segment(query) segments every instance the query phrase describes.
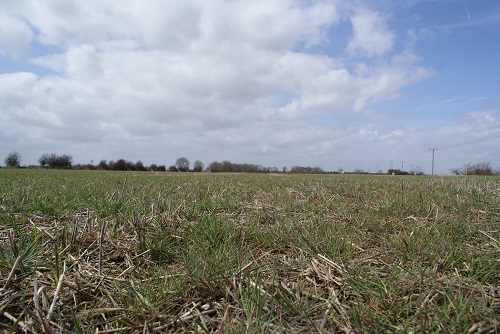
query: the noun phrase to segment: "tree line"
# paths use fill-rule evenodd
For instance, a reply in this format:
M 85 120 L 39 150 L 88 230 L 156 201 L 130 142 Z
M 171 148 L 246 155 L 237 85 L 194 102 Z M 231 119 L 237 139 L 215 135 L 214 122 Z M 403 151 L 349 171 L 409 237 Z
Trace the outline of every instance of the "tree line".
M 73 164 L 73 156 L 66 154 L 58 155 L 54 153 L 45 153 L 38 158 L 39 167 L 57 169 L 76 169 L 99 170 L 131 171 L 184 172 L 204 172 L 246 173 L 277 173 L 310 174 L 320 174 L 331 173 L 335 174 L 344 173 L 343 169 L 341 168 L 334 172 L 326 172 L 320 167 L 314 167 L 292 166 L 289 171 L 285 166 L 281 170 L 276 167 L 267 167 L 255 164 L 239 163 L 235 163 L 225 160 L 221 162 L 217 161 L 212 162 L 206 167 L 200 160 L 196 160 L 191 169 L 191 162 L 185 157 L 180 157 L 171 166 L 152 164 L 147 166 L 141 161 L 134 162 L 121 159 L 114 161 L 101 160 L 98 164 L 94 165 L 93 162 L 86 164 Z M 451 174 L 460 175 L 500 175 L 500 168 L 495 170 L 492 166 L 490 162 L 481 162 L 479 163 L 470 163 L 466 164 L 461 168 L 453 168 L 449 170 Z M 20 153 L 13 151 L 7 155 L 4 161 L 6 167 L 17 168 L 21 167 L 22 157 Z M 425 175 L 422 171 L 413 171 L 409 172 L 396 169 L 390 169 L 386 171 L 388 175 Z M 368 174 L 370 173 L 357 169 L 352 173 L 357 174 Z M 382 175 L 382 170 L 377 173 Z
M 281 170 L 276 167 L 267 167 L 255 164 L 247 164 L 235 163 L 225 160 L 221 162 L 215 161 L 209 164 L 206 168 L 202 161 L 196 160 L 191 167 L 191 161 L 185 157 L 180 157 L 171 166 L 152 164 L 148 167 L 141 161 L 134 162 L 122 159 L 108 161 L 103 159 L 96 164 L 91 163 L 87 164 L 73 164 L 73 157 L 67 154 L 59 155 L 52 153 L 44 153 L 38 160 L 38 167 L 58 169 L 101 170 L 130 171 L 153 171 L 186 172 L 206 172 L 247 173 L 271 173 L 286 172 L 302 174 L 325 173 L 323 169 L 319 167 L 308 167 L 294 166 L 288 171 L 285 166 Z M 20 153 L 13 151 L 5 158 L 4 162 L 7 167 L 21 167 L 21 162 L 22 158 Z

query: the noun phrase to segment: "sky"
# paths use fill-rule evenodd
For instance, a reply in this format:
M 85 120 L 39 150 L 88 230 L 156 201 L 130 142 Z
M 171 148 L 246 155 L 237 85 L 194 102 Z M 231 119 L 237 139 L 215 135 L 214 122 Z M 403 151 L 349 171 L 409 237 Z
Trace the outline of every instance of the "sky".
M 432 152 L 428 149 L 435 148 L 435 173 L 446 173 L 467 163 L 490 162 L 494 168 L 500 168 L 500 3 L 496 0 L 251 0 L 121 0 L 1 0 L 0 5 L 0 161 L 14 150 L 22 155 L 22 165 L 35 165 L 43 153 L 69 154 L 81 164 L 122 159 L 129 161 L 170 166 L 181 156 L 207 165 L 214 161 L 228 160 L 234 163 L 250 163 L 271 167 L 318 166 L 328 171 L 360 169 L 371 172 L 391 168 L 418 169 L 431 174 Z

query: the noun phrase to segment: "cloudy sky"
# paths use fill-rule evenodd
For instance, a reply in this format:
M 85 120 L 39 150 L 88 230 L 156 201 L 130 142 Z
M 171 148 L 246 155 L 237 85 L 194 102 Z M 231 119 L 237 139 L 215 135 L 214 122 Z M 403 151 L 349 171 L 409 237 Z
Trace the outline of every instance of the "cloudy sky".
M 436 173 L 445 173 L 468 162 L 490 161 L 494 167 L 500 167 L 500 2 L 496 0 L 361 0 L 357 1 L 325 0 L 85 0 L 1 0 L 0 5 L 0 159 L 15 150 L 21 154 L 25 165 L 35 164 L 43 153 L 71 154 L 77 164 L 121 159 L 171 165 L 181 156 L 208 164 L 214 160 L 277 166 L 320 166 L 326 170 L 387 169 L 391 164 L 408 170 L 418 166 L 429 174 L 431 170 L 431 148 L 436 148 Z

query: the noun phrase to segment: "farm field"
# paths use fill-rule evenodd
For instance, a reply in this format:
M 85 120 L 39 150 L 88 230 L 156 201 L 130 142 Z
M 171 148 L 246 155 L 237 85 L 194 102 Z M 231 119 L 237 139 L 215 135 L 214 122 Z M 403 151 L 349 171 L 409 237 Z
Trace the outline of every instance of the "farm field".
M 350 333 L 415 332 L 493 333 L 500 331 L 500 177 L 437 177 L 333 175 L 170 173 L 0 169 L 0 331 L 39 333 L 128 333 L 175 332 L 240 333 Z

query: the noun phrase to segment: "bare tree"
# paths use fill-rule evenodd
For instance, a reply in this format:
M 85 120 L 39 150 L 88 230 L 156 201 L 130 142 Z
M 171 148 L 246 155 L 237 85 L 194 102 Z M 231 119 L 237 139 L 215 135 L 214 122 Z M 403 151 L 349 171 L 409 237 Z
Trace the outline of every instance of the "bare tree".
M 194 163 L 193 170 L 195 172 L 202 172 L 204 167 L 204 165 L 200 160 L 196 160 Z
M 45 153 L 38 160 L 41 167 L 48 167 L 48 164 L 51 157 L 51 155 Z
M 4 162 L 7 167 L 16 167 L 16 168 L 20 167 L 21 161 L 21 156 L 18 152 L 14 151 L 10 153 L 9 153 Z
M 457 175 L 492 175 L 496 174 L 490 162 L 481 162 L 477 163 L 469 163 L 465 164 L 462 168 L 453 168 L 449 169 L 450 173 Z
M 463 169 L 464 169 L 466 174 L 473 175 L 493 175 L 493 170 L 492 166 L 490 162 L 480 162 L 474 164 L 470 163 L 466 164 Z
M 41 167 L 57 168 L 68 168 L 68 169 L 72 167 L 72 160 L 73 160 L 72 156 L 64 154 L 60 156 L 58 156 L 54 153 L 49 153 L 51 154 L 44 154 L 39 158 L 39 162 Z
M 179 171 L 184 172 L 190 171 L 189 170 L 190 162 L 186 157 L 182 157 L 177 159 L 175 165 Z

